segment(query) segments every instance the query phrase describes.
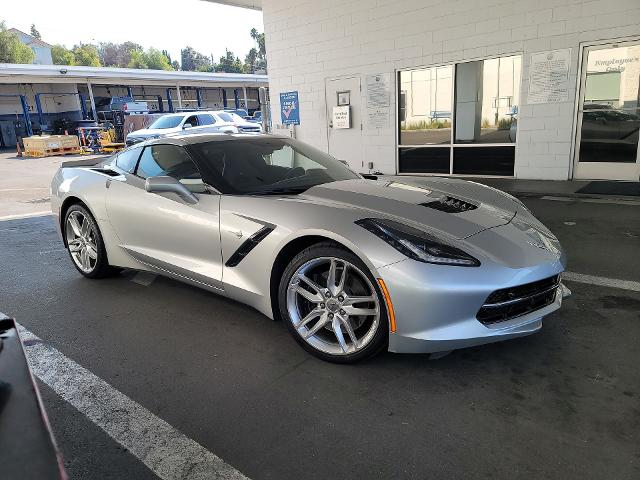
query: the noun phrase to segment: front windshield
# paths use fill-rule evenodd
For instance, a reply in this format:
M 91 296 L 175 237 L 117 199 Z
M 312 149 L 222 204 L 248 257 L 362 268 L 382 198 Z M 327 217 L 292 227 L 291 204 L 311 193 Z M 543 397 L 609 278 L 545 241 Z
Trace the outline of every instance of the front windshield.
M 151 129 L 161 129 L 174 128 L 178 126 L 184 117 L 182 116 L 164 116 L 159 118 L 151 124 L 148 128 Z
M 196 160 L 206 182 L 213 186 L 223 193 L 243 194 L 298 193 L 314 186 L 335 181 L 361 178 L 357 174 L 329 155 L 296 140 L 276 137 L 261 137 L 250 139 L 233 139 L 208 142 L 190 145 L 188 148 Z

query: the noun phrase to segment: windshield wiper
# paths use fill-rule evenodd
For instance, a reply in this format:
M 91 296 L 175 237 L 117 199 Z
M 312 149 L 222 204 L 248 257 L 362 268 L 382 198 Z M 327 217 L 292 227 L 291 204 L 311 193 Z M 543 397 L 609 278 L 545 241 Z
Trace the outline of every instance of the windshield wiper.
M 264 190 L 246 192 L 245 195 L 292 195 L 299 194 L 304 192 L 310 188 L 308 185 L 304 187 L 286 187 Z

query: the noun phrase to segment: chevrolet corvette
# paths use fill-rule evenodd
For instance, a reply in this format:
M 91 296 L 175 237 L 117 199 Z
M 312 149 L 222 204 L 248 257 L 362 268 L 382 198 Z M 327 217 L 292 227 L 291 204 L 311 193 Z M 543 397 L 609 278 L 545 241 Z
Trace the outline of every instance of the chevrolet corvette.
M 324 360 L 340 363 L 355 362 L 386 349 L 392 352 L 441 354 L 457 349 L 524 336 L 541 330 L 543 318 L 560 307 L 566 290 L 560 279 L 567 260 L 557 239 L 517 198 L 485 185 L 454 178 L 425 177 L 418 183 L 396 177 L 364 177 L 325 153 L 292 138 L 261 134 L 190 134 L 146 140 L 103 160 L 64 162 L 51 183 L 52 210 L 74 267 L 87 278 L 96 279 L 127 269 L 155 272 L 246 303 L 271 319 L 281 319 L 302 348 Z

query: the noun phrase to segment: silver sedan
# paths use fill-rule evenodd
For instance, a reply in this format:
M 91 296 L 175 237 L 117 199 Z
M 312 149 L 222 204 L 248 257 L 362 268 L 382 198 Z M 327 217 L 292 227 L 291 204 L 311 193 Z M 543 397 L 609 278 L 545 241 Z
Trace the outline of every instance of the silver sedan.
M 543 317 L 561 307 L 564 289 L 560 279 L 566 260 L 557 238 L 514 197 L 484 185 L 451 178 L 431 177 L 418 184 L 397 180 L 365 178 L 330 156 L 294 139 L 269 135 L 205 134 L 161 138 L 140 143 L 103 161 L 65 162 L 52 181 L 52 209 L 74 266 L 87 278 L 102 278 L 124 268 L 156 272 L 251 305 L 269 318 L 282 320 L 301 347 L 324 360 L 345 363 L 362 359 L 383 350 L 440 354 L 451 350 L 528 335 L 541 329 Z

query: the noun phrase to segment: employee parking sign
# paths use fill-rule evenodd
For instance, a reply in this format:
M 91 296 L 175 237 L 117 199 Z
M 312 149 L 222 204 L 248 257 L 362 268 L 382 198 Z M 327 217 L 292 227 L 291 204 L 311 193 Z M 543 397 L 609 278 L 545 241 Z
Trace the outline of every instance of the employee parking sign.
M 280 92 L 280 103 L 281 123 L 285 125 L 300 125 L 300 115 L 299 108 L 298 91 L 293 91 L 289 92 Z

